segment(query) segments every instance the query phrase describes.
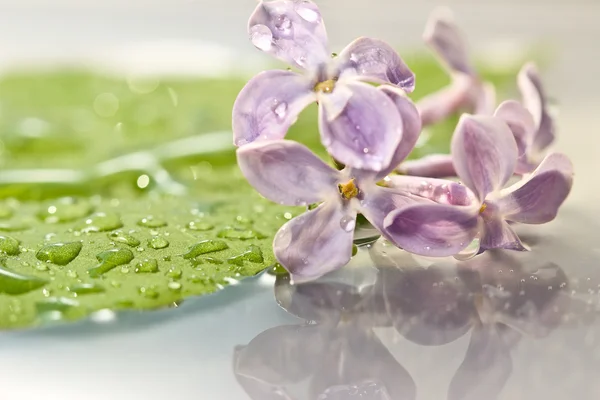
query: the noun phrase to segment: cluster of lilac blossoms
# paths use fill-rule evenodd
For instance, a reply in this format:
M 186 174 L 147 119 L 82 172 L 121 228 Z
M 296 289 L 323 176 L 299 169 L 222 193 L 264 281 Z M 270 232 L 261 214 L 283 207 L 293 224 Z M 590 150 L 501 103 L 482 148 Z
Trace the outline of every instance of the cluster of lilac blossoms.
M 407 96 L 415 87 L 415 76 L 390 45 L 376 39 L 360 37 L 335 56 L 331 56 L 324 24 L 318 7 L 309 0 L 260 1 L 249 21 L 249 32 L 252 43 L 259 49 L 287 62 L 301 72 L 273 70 L 260 73 L 250 81 L 240 93 L 233 107 L 233 131 L 239 167 L 246 178 L 262 196 L 283 205 L 308 206 L 307 211 L 285 224 L 275 236 L 273 247 L 276 258 L 291 274 L 296 282 L 314 279 L 346 264 L 351 257 L 357 214 L 361 214 L 391 243 L 409 252 L 427 256 L 450 256 L 458 254 L 473 243 L 479 243 L 479 252 L 494 248 L 526 250 L 513 229 L 515 223 L 540 224 L 552 220 L 571 189 L 573 172 L 571 163 L 565 155 L 554 153 L 542 157 L 554 138 L 554 129 L 541 83 L 533 66 L 527 65 L 518 77 L 524 103 L 505 101 L 495 109 L 495 94 L 490 84 L 482 82 L 469 62 L 464 43 L 452 20 L 446 16 L 434 14 L 426 30 L 426 40 L 446 63 L 454 78 L 451 85 L 415 104 Z M 414 148 L 423 126 L 464 111 L 453 136 L 450 155 L 433 155 L 420 160 L 403 162 Z M 319 108 L 318 125 L 322 143 L 341 170 L 328 165 L 303 145 L 283 138 L 304 107 L 316 101 Z M 456 175 L 460 181 L 442 179 Z

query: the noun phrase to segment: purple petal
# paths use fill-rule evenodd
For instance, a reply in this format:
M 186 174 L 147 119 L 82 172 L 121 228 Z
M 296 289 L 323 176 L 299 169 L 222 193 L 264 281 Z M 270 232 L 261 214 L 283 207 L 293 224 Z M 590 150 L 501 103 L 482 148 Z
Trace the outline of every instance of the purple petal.
M 342 207 L 336 201 L 330 201 L 322 204 L 315 209 L 304 213 L 288 222 L 277 232 L 273 244 L 273 250 L 277 259 L 291 274 L 293 281 L 297 283 L 314 279 L 344 266 L 351 259 L 353 234 L 356 212 Z
M 476 80 L 475 84 L 474 109 L 474 113 L 478 115 L 493 115 L 494 111 L 496 107 L 496 91 L 495 87 L 492 83 L 488 82 L 483 83 Z
M 363 191 L 359 210 L 369 221 L 376 229 L 385 235 L 384 222 L 385 217 L 394 210 L 413 204 L 431 202 L 426 199 L 395 189 L 382 187 L 375 185 Z
M 409 252 L 421 255 L 438 257 L 454 255 L 466 248 L 476 236 L 479 224 L 476 211 L 473 207 L 462 207 L 437 204 L 418 204 L 405 207 L 392 212 L 384 219 L 384 225 L 387 236 L 398 246 Z
M 425 42 L 432 48 L 451 71 L 473 76 L 477 75 L 476 74 L 469 59 L 466 42 L 462 34 L 458 28 L 450 11 L 446 9 L 439 9 L 432 13 L 425 29 L 424 38 Z
M 402 120 L 395 104 L 385 93 L 375 87 L 362 83 L 354 82 L 345 86 L 352 91 L 352 96 L 348 99 L 342 111 L 336 116 L 329 104 L 338 103 L 335 99 L 338 88 L 331 94 L 323 94 L 320 98 L 320 107 L 319 126 L 323 144 L 334 158 L 349 167 L 374 171 L 380 171 L 389 166 L 402 137 Z
M 421 116 L 423 126 L 431 125 L 440 121 L 454 114 L 462 109 L 473 109 L 473 93 L 476 88 L 476 82 L 473 78 L 459 75 L 453 78 L 453 82 L 445 88 L 426 96 L 417 102 L 417 107 Z
M 534 64 L 530 63 L 524 66 L 521 70 L 518 77 L 518 84 L 523 97 L 523 103 L 533 116 L 537 130 L 532 142 L 532 148 L 534 152 L 540 152 L 547 148 L 555 139 L 555 129 L 554 122 L 547 109 L 548 106 L 545 92 L 537 69 Z
M 441 154 L 432 154 L 419 159 L 406 161 L 400 165 L 396 170 L 400 173 L 406 175 L 418 177 L 422 177 L 439 178 L 456 176 L 456 171 L 455 171 L 451 155 Z
M 535 124 L 531 113 L 519 103 L 515 101 L 509 100 L 500 104 L 494 115 L 506 122 L 512 132 L 517 144 L 519 156 L 524 156 L 536 130 Z
M 272 70 L 260 73 L 247 83 L 238 96 L 233 107 L 233 121 L 234 145 L 239 146 L 258 140 L 282 139 L 286 134 L 288 129 L 296 120 L 301 111 L 309 104 L 315 101 L 316 96 L 312 89 L 312 83 L 304 77 L 293 72 Z
M 535 171 L 528 177 L 503 191 L 499 200 L 495 202 L 506 219 L 517 222 L 532 224 L 539 224 L 549 222 L 555 218 L 559 208 L 565 200 L 571 189 L 573 181 L 573 166 L 567 156 L 559 153 L 553 153 L 546 157 Z
M 518 155 L 517 146 L 511 131 L 506 123 L 499 118 L 493 117 L 463 115 L 460 120 L 453 136 L 451 146 L 454 165 L 459 178 L 483 201 L 488 193 L 501 189 L 514 172 Z
M 337 181 L 340 174 L 327 165 L 303 145 L 292 141 L 268 141 L 266 142 L 256 142 L 242 147 L 237 150 L 238 164 L 243 174 L 251 185 L 263 196 L 277 203 L 289 205 L 305 205 L 322 201 L 330 194 L 337 194 Z
M 326 30 L 319 9 L 312 1 L 304 0 L 279 0 L 266 2 L 261 1 L 250 18 L 248 25 L 248 30 L 252 43 L 259 49 L 273 55 L 277 58 L 301 69 L 314 68 L 329 61 L 330 55 L 328 48 Z
M 381 171 L 376 177 L 377 180 L 382 179 L 394 170 L 413 150 L 421 132 L 421 119 L 418 110 L 414 104 L 401 90 L 388 86 L 380 86 L 379 89 L 389 96 L 396 105 L 402 120 L 402 137 L 394 155 L 388 167 Z
M 506 221 L 504 221 L 499 215 L 489 215 L 481 219 L 483 222 L 483 233 L 480 242 L 480 247 L 481 251 L 492 249 L 506 249 L 522 251 L 528 250 L 523 245 L 517 235 Z
M 361 37 L 349 44 L 341 53 L 339 57 L 340 67 L 342 76 L 346 74 L 356 76 L 362 80 L 378 83 L 388 83 L 396 85 L 408 92 L 413 92 L 415 85 L 415 76 L 414 74 L 391 46 L 381 40 L 363 37 Z
M 454 181 L 430 178 L 397 175 L 391 176 L 386 180 L 386 184 L 390 187 L 400 191 L 408 193 L 431 200 L 435 202 L 443 204 L 464 206 L 473 205 L 479 206 L 474 194 L 465 186 Z

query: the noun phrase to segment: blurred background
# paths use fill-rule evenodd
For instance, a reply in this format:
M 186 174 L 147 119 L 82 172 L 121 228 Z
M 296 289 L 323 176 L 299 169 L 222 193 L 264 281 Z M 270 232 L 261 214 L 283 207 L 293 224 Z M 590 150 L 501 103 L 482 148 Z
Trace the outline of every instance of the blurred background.
M 27 104 L 37 103 L 42 116 L 55 96 L 69 98 L 59 78 L 54 77 L 47 98 L 40 99 L 28 73 L 43 81 L 38 71 L 92 70 L 102 77 L 95 93 L 117 92 L 112 81 L 120 79 L 134 93 L 152 93 L 153 82 L 168 82 L 178 96 L 176 101 L 169 90 L 149 110 L 159 116 L 167 101 L 190 113 L 181 115 L 182 124 L 152 120 L 148 125 L 135 115 L 139 137 L 128 149 L 151 147 L 166 128 L 182 128 L 173 135 L 186 136 L 204 123 L 212 130 L 230 129 L 226 124 L 229 108 L 242 82 L 273 62 L 250 45 L 245 24 L 256 3 L 252 0 L 103 0 L 0 0 L 0 72 L 14 76 L 0 86 L 6 96 L 20 99 L 0 108 L 1 124 L 13 126 L 12 113 L 16 109 L 19 118 L 28 117 Z M 317 0 L 327 25 L 332 49 L 340 49 L 357 36 L 372 36 L 386 40 L 411 57 L 421 53 L 432 58 L 420 40 L 429 13 L 437 6 L 450 6 L 471 45 L 476 58 L 483 61 L 486 71 L 500 75 L 517 70 L 530 51 L 541 64 L 547 89 L 559 111 L 558 149 L 567 153 L 574 162 L 577 176 L 573 192 L 565 207 L 564 215 L 585 215 L 565 230 L 577 246 L 560 260 L 573 260 L 579 277 L 600 276 L 587 270 L 596 267 L 600 249 L 596 243 L 600 197 L 597 174 L 600 163 L 600 23 L 600 0 L 513 0 L 493 1 L 471 0 L 442 1 L 424 0 Z M 273 300 L 272 281 L 259 281 L 199 306 L 195 305 L 171 318 L 161 311 L 149 318 L 163 321 L 155 325 L 134 316 L 120 328 L 97 330 L 96 326 L 85 322 L 71 329 L 0 335 L 0 400 L 59 399 L 223 399 L 247 399 L 231 372 L 233 346 L 247 343 L 267 328 L 297 321 L 279 309 Z M 20 156 L 2 153 L 4 140 L 10 147 L 12 130 L 0 130 L 0 168 L 48 166 L 73 167 L 67 157 L 39 158 L 35 152 Z M 112 97 L 98 105 L 90 98 L 85 111 L 114 119 L 102 119 L 102 129 L 113 133 L 123 117 L 114 108 Z M 198 116 L 191 127 L 185 124 L 196 100 L 203 104 L 218 103 L 219 117 Z M 600 393 L 598 386 L 577 392 L 547 388 L 537 382 L 542 398 L 579 393 L 581 399 L 592 399 Z M 428 387 L 428 368 L 414 360 L 422 355 L 420 348 L 408 346 L 407 353 L 419 382 Z M 529 378 L 521 374 L 508 387 L 500 399 L 520 399 Z M 235 79 L 232 88 L 187 85 L 186 79 Z M 469 346 L 463 339 L 436 355 L 430 353 L 425 357 L 451 359 Z M 441 399 L 434 387 L 422 390 L 419 399 Z M 600 347 L 600 334 L 584 335 L 591 349 Z M 97 153 L 98 161 L 121 154 L 101 147 Z M 539 357 L 547 350 L 541 347 L 521 355 L 523 360 Z M 592 352 L 594 359 L 584 366 L 591 371 L 599 365 L 600 355 Z M 149 139 L 143 139 L 143 126 L 153 126 Z M 544 259 L 556 257 L 551 247 L 546 247 Z M 121 112 L 128 111 L 128 100 L 121 99 Z M 555 350 L 569 342 L 568 338 L 555 344 Z M 559 236 L 563 225 L 556 225 L 555 234 Z M 428 76 L 417 76 L 418 85 Z M 574 355 L 567 362 L 576 363 Z

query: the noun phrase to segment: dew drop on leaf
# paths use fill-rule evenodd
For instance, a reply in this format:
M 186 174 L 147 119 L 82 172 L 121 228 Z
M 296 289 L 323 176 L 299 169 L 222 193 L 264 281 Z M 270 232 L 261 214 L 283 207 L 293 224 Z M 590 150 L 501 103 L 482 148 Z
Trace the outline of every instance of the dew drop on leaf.
M 124 232 L 120 230 L 109 233 L 108 235 L 107 235 L 110 240 L 116 242 L 125 244 L 131 247 L 135 247 L 140 245 L 141 242 L 137 239 L 131 235 Z
M 138 262 L 135 267 L 135 272 L 138 273 L 155 273 L 159 271 L 157 259 L 145 259 Z
M 164 238 L 160 236 L 155 236 L 148 240 L 148 246 L 154 249 L 161 249 L 165 248 L 169 246 L 169 242 Z
M 81 242 L 70 242 L 66 243 L 56 243 L 47 245 L 40 249 L 36 254 L 36 258 L 41 261 L 63 266 L 68 264 L 78 256 L 83 246 Z
M 0 252 L 10 256 L 14 256 L 20 253 L 19 245 L 19 241 L 12 237 L 8 236 L 0 235 Z
M 100 253 L 96 257 L 100 263 L 99 265 L 88 270 L 89 275 L 92 277 L 98 277 L 108 272 L 118 266 L 127 264 L 133 260 L 134 256 L 130 250 L 122 248 L 108 250 Z

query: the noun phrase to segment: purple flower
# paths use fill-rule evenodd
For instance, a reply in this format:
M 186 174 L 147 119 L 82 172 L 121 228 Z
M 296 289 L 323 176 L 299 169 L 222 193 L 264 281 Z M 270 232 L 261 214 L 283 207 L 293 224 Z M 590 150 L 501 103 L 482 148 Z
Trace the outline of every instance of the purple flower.
M 452 78 L 452 83 L 447 87 L 424 98 L 416 104 L 421 114 L 423 125 L 427 126 L 436 123 L 461 110 L 465 110 L 478 114 L 491 114 L 495 107 L 495 89 L 490 83 L 482 82 L 469 59 L 466 42 L 456 24 L 450 11 L 446 9 L 437 9 L 430 17 L 424 35 L 424 40 L 435 52 L 447 69 Z
M 301 70 L 304 74 L 288 71 L 274 70 L 262 72 L 249 81 L 236 100 L 233 110 L 233 122 L 234 144 L 241 146 L 258 140 L 282 139 L 301 111 L 311 103 L 317 101 L 319 105 L 319 125 L 322 142 L 330 154 L 343 164 L 357 168 L 380 171 L 389 165 L 401 138 L 402 121 L 392 100 L 375 87 L 362 81 L 396 85 L 408 92 L 414 90 L 415 76 L 394 50 L 384 42 L 368 38 L 359 38 L 346 47 L 338 57 L 332 58 L 328 49 L 326 31 L 319 10 L 313 2 L 305 0 L 278 0 L 270 2 L 260 2 L 249 21 L 249 31 L 252 42 L 256 47 Z
M 383 228 L 384 218 L 392 211 L 410 204 L 423 203 L 433 203 L 434 199 L 428 199 L 399 190 L 377 185 L 393 168 L 389 168 L 378 173 L 347 167 L 341 171 L 331 168 L 304 146 L 296 142 L 284 140 L 254 142 L 237 149 L 239 167 L 248 181 L 260 194 L 277 203 L 297 206 L 321 203 L 317 207 L 304 213 L 285 224 L 275 236 L 273 247 L 276 258 L 292 275 L 295 281 L 311 280 L 343 266 L 350 260 L 357 213 L 361 213 L 386 237 L 391 236 Z M 420 121 L 416 108 L 399 90 L 383 85 L 379 90 L 390 95 L 403 115 L 404 124 L 402 140 L 394 155 L 394 160 L 399 162 L 411 151 L 420 131 Z M 401 237 L 389 239 L 401 247 L 414 248 L 410 234 Z M 443 255 L 455 254 L 451 248 L 436 249 Z M 449 181 L 440 181 L 448 184 L 449 190 L 458 185 Z
M 405 240 L 404 236 L 414 237 L 410 244 L 419 246 L 421 254 L 426 253 L 436 254 L 442 244 L 458 248 L 467 246 L 470 240 L 479 235 L 481 251 L 494 248 L 524 250 L 523 245 L 509 223 L 543 224 L 554 219 L 560 206 L 569 194 L 572 185 L 573 169 L 571 162 L 565 155 L 557 153 L 549 154 L 533 173 L 507 188 L 503 188 L 513 174 L 517 165 L 518 148 L 510 127 L 500 117 L 463 115 L 454 134 L 451 145 L 454 167 L 462 183 L 472 191 L 470 205 L 461 198 L 458 206 L 452 207 L 453 199 L 447 201 L 448 205 L 440 204 L 423 204 L 411 205 L 392 212 L 384 220 L 384 227 L 390 237 Z M 435 194 L 436 180 L 425 180 L 420 189 L 416 186 L 408 188 L 407 182 L 413 182 L 419 178 L 401 176 L 392 179 L 391 185 L 399 189 L 422 195 Z M 411 248 L 405 248 L 412 252 L 418 252 Z
M 555 141 L 555 129 L 554 122 L 548 110 L 548 103 L 538 70 L 533 63 L 528 63 L 520 71 L 518 77 L 518 83 L 522 96 L 522 104 L 515 101 L 506 101 L 497 108 L 494 115 L 504 120 L 509 126 L 517 143 L 519 153 L 515 174 L 521 175 L 532 172 L 542 161 L 550 145 Z M 453 163 L 452 156 L 447 154 L 432 154 L 416 160 L 409 160 L 400 165 L 397 170 L 400 174 L 436 178 L 456 176 Z

